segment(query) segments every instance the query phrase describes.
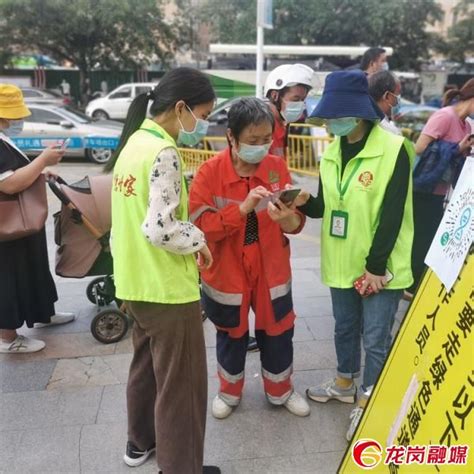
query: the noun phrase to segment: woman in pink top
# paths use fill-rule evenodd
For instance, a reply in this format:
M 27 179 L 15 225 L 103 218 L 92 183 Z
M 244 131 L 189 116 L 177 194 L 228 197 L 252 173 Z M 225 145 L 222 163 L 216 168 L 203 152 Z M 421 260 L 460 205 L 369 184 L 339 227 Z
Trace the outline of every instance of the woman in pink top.
M 452 89 L 446 92 L 443 103 L 451 104 L 437 111 L 430 117 L 415 145 L 416 154 L 420 156 L 432 141 L 442 140 L 459 144 L 460 153 L 467 155 L 474 142 L 471 134 L 474 132 L 466 119 L 474 116 L 474 78 L 466 82 L 461 89 Z M 418 192 L 414 192 L 413 206 L 414 210 L 414 238 L 412 256 L 412 269 L 415 282 L 408 292 L 413 293 L 416 289 L 421 279 L 424 269 L 424 260 L 442 218 L 444 201 L 452 183 L 447 181 L 439 181 L 432 194 Z

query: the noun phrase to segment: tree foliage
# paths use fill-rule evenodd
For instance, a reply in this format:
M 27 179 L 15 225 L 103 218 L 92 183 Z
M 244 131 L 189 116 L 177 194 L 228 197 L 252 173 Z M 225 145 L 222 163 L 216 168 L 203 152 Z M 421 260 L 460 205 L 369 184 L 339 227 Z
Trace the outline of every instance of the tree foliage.
M 394 55 L 391 61 L 395 67 L 410 68 L 417 68 L 421 59 L 427 58 L 429 49 L 435 42 L 435 35 L 426 31 L 426 26 L 434 23 L 442 18 L 443 12 L 435 0 L 273 0 L 274 29 L 265 31 L 265 42 L 271 44 L 310 45 L 349 45 L 390 46 L 394 48 Z M 254 43 L 256 35 L 256 0 L 235 0 L 231 1 L 207 0 L 201 11 L 201 16 L 212 25 L 215 40 L 224 43 Z
M 69 61 L 80 69 L 83 76 L 90 70 L 97 66 L 112 68 L 146 65 L 154 56 L 166 61 L 177 46 L 177 38 L 173 26 L 165 22 L 162 7 L 163 1 L 149 0 L 0 0 L 0 23 L 2 44 L 0 48 L 4 51 L 35 51 L 49 55 L 58 61 Z
M 467 58 L 474 56 L 474 0 L 460 0 L 453 11 L 454 15 L 457 20 L 454 24 L 448 31 L 448 37 L 446 42 L 439 49 L 451 59 L 457 62 L 464 63 Z

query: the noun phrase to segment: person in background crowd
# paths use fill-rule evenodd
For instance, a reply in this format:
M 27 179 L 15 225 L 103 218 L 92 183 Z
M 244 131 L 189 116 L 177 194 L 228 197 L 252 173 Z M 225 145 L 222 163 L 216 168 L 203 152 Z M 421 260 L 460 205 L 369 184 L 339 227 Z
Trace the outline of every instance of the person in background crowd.
M 393 123 L 393 119 L 399 114 L 401 103 L 401 84 L 398 78 L 390 71 L 380 71 L 368 76 L 369 94 L 374 100 L 385 115 L 384 119 L 380 122 L 380 126 L 389 131 L 401 136 L 401 132 L 397 126 Z
M 275 204 L 270 201 L 273 193 L 280 193 L 292 181 L 285 161 L 269 153 L 273 135 L 274 117 L 267 104 L 257 98 L 243 98 L 231 106 L 228 115 L 228 148 L 203 164 L 194 178 L 190 194 L 191 219 L 204 233 L 215 259 L 215 265 L 202 273 L 203 306 L 209 318 L 217 327 L 217 355 L 220 389 L 212 404 L 212 415 L 219 419 L 228 417 L 240 402 L 244 384 L 245 358 L 249 335 L 249 307 L 255 311 L 255 334 L 260 353 L 264 390 L 270 404 L 286 407 L 293 415 L 308 416 L 310 411 L 308 403 L 294 390 L 291 378 L 293 367 L 293 338 L 295 314 L 293 310 L 291 287 L 290 247 L 286 234 L 300 233 L 305 221 L 302 215 L 277 200 Z
M 455 85 L 457 84 L 446 84 L 443 89 L 443 95 L 440 102 L 439 108 L 444 107 L 451 105 L 453 105 L 456 99 L 456 96 L 453 97 L 453 94 L 449 93 L 448 95 L 448 92 L 452 90 L 459 91 L 459 88 Z
M 104 96 L 106 96 L 108 92 L 108 84 L 106 80 L 102 80 L 100 84 L 101 95 Z
M 368 75 L 384 70 L 388 70 L 389 66 L 387 60 L 386 50 L 382 48 L 378 47 L 372 47 L 367 49 L 361 59 L 360 69 Z
M 312 88 L 312 79 L 314 72 L 309 66 L 298 64 L 279 65 L 269 73 L 265 83 L 264 92 L 265 97 L 270 101 L 270 107 L 273 113 L 275 120 L 275 125 L 269 154 L 286 157 L 287 139 L 289 124 L 296 121 L 302 117 L 305 111 L 305 100 L 309 92 Z
M 62 81 L 60 85 L 61 90 L 63 95 L 68 96 L 70 96 L 71 87 L 69 83 L 65 80 L 67 79 L 62 79 Z
M 54 304 L 58 298 L 54 281 L 49 269 L 45 228 L 38 233 L 19 239 L 0 243 L 0 353 L 17 354 L 41 351 L 46 346 L 43 341 L 20 335 L 16 331 L 25 324 L 29 327 L 41 327 L 69 323 L 75 319 L 74 313 L 55 313 Z M 57 165 L 66 150 L 57 146 L 47 148 L 31 162 L 24 153 L 20 151 L 9 137 L 21 134 L 25 118 L 29 116 L 30 112 L 24 103 L 22 92 L 18 87 L 8 84 L 0 84 L 0 192 L 13 195 L 27 189 L 48 166 Z
M 131 104 L 117 151 L 107 169 L 113 169 L 111 246 L 114 262 L 114 275 L 117 297 L 125 302 L 128 314 L 133 318 L 133 354 L 127 388 L 128 439 L 124 461 L 130 467 L 142 465 L 155 450 L 159 468 L 166 474 L 194 474 L 221 472 L 216 466 L 202 466 L 207 403 L 207 374 L 205 345 L 201 318 L 198 270 L 210 269 L 212 258 L 202 232 L 188 221 L 188 197 L 182 162 L 176 143 L 194 146 L 205 136 L 208 126 L 206 119 L 214 107 L 215 94 L 209 79 L 200 71 L 189 68 L 176 68 L 166 74 L 152 91 L 138 95 Z M 149 103 L 151 119 L 146 118 Z
M 411 163 L 414 157 L 413 147 L 403 138 L 385 130 L 377 124 L 384 116 L 368 93 L 367 77 L 362 71 L 335 71 L 327 76 L 323 95 L 309 119 L 325 120 L 329 131 L 336 137 L 323 154 L 320 167 L 320 184 L 317 198 L 302 191 L 296 202 L 300 211 L 310 217 L 322 217 L 321 240 L 321 274 L 323 282 L 330 288 L 335 324 L 335 344 L 337 359 L 337 378 L 307 389 L 307 396 L 315 402 L 326 402 L 332 399 L 347 403 L 354 403 L 357 391 L 354 381 L 361 373 L 361 338 L 365 351 L 365 367 L 356 408 L 351 412 L 351 423 L 346 436 L 349 441 L 356 429 L 370 393 L 379 376 L 391 344 L 391 332 L 399 302 L 403 292 L 412 282 L 410 259 L 413 235 Z
M 88 104 L 92 97 L 92 93 L 91 82 L 89 78 L 85 78 L 82 88 L 81 92 L 81 96 L 82 106 L 84 107 Z
M 467 155 L 474 144 L 474 141 L 471 136 L 474 132 L 466 119 L 474 117 L 474 78 L 467 81 L 461 89 L 450 89 L 445 94 L 443 102 L 449 105 L 435 112 L 429 119 L 422 131 L 416 143 L 415 148 L 417 155 L 421 155 L 433 141 L 440 140 L 459 144 L 459 152 L 463 155 Z M 411 297 L 419 284 L 425 268 L 424 260 L 441 221 L 443 216 L 445 199 L 452 184 L 453 174 L 449 173 L 438 183 L 432 193 L 414 192 L 414 221 L 415 229 L 412 259 L 412 268 L 415 281 L 408 291 L 407 298 Z

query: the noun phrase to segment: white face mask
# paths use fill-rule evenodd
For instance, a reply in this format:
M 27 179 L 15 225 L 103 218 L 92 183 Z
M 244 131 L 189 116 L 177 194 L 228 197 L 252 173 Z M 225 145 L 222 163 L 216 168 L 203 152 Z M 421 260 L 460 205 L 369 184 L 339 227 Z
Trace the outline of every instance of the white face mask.
M 178 116 L 178 121 L 181 127 L 178 134 L 177 143 L 188 146 L 194 146 L 198 144 L 207 134 L 208 129 L 209 125 L 209 121 L 201 119 L 196 117 L 191 108 L 186 105 L 186 107 L 189 111 L 195 120 L 195 128 L 191 131 L 187 131 L 184 127 L 181 121 Z
M 337 136 L 347 136 L 357 127 L 358 123 L 358 119 L 354 117 L 343 117 L 345 118 L 329 119 L 327 121 L 327 128 L 329 132 Z
M 18 120 L 9 120 L 9 127 L 3 130 L 4 134 L 10 137 L 14 137 L 18 135 L 23 131 L 24 125 L 24 121 L 25 120 L 22 119 Z
M 291 101 L 289 102 L 285 102 L 285 109 L 281 111 L 281 115 L 282 115 L 286 122 L 291 123 L 299 119 L 303 113 L 305 109 L 305 101 Z
M 253 164 L 257 164 L 261 162 L 265 157 L 268 153 L 271 146 L 271 143 L 260 145 L 252 145 L 244 143 L 240 143 L 237 154 L 239 158 L 247 163 Z

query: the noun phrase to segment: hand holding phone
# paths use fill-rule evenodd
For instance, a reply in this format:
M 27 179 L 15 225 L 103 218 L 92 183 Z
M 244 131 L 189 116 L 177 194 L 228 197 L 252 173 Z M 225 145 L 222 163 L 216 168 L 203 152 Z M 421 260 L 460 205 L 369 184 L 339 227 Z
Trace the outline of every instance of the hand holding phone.
M 362 297 L 367 297 L 376 292 L 371 284 L 366 285 L 366 275 L 365 273 L 354 281 L 353 286 Z M 385 283 L 383 283 L 383 287 L 393 279 L 393 275 L 387 268 L 385 276 Z
M 460 152 L 464 154 L 469 153 L 470 149 L 473 145 L 474 139 L 474 134 L 469 134 L 471 135 L 467 135 L 459 142 L 459 146 Z
M 300 193 L 302 191 L 299 189 L 287 189 L 279 193 L 275 193 L 274 197 L 272 200 L 275 205 L 277 205 L 275 201 L 280 200 L 284 205 L 289 207 L 294 201 Z
M 67 148 L 71 140 L 72 139 L 68 138 L 63 140 L 59 147 L 62 149 L 63 149 Z

